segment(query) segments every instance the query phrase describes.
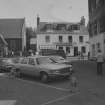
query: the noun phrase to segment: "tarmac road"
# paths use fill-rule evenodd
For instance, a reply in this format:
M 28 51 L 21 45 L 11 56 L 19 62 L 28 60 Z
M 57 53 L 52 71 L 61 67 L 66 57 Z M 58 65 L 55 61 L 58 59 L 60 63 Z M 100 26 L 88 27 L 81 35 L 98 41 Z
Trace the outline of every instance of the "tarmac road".
M 6 77 L 0 77 L 0 84 L 1 82 L 0 89 L 0 103 L 4 101 L 1 100 L 5 100 L 9 102 L 11 101 L 15 104 L 13 105 L 105 105 L 105 72 L 103 76 L 104 77 L 98 76 L 96 74 L 96 65 L 94 62 L 86 61 L 81 61 L 79 62 L 77 61 L 73 63 L 73 66 L 75 71 L 74 76 L 76 76 L 78 79 L 78 87 L 80 91 L 81 92 L 70 93 L 69 89 L 70 85 L 70 81 L 68 80 L 55 80 L 50 82 L 46 84 L 41 83 L 39 80 L 29 77 L 25 77 L 22 79 L 10 79 Z M 8 101 L 9 99 L 10 101 Z M 2 105 L 1 103 L 0 105 Z

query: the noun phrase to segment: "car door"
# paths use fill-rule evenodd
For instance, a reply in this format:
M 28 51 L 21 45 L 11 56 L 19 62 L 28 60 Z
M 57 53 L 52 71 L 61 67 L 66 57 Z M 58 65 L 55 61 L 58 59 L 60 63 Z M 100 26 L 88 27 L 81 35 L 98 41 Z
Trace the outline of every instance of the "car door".
M 39 72 L 38 67 L 36 63 L 35 58 L 29 58 L 28 62 L 29 60 L 28 65 L 30 66 L 28 66 L 30 73 L 30 75 L 37 76 L 38 76 Z
M 28 59 L 27 58 L 23 58 L 19 65 L 20 72 L 24 74 L 28 74 Z

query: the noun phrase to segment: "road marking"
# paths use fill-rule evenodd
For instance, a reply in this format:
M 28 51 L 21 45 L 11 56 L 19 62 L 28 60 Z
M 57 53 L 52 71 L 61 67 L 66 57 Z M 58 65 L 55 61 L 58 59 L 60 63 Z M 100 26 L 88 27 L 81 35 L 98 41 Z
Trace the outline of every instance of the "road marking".
M 18 77 L 18 80 L 29 83 L 34 84 L 38 84 L 36 85 L 42 86 L 47 88 L 51 88 L 62 91 L 66 91 L 66 92 L 70 91 L 70 89 L 66 89 L 53 86 L 48 85 L 46 84 L 35 82 L 34 82 L 27 80 L 19 79 Z
M 16 104 L 16 100 L 0 100 L 0 105 L 15 105 Z
M 71 97 L 80 93 L 81 92 L 75 92 L 77 93 L 67 95 L 56 99 L 54 100 L 49 101 L 43 104 L 40 105 L 46 105 L 54 103 L 58 101 L 64 100 L 65 99 L 69 97 Z

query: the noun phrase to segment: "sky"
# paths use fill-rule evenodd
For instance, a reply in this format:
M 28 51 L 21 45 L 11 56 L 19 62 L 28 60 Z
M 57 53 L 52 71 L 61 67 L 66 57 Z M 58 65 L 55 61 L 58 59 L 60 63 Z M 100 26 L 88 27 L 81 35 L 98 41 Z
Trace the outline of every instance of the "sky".
M 36 27 L 36 23 L 37 15 L 41 16 L 40 17 L 40 21 L 47 22 L 79 22 L 82 15 L 83 16 L 86 18 L 86 23 L 88 20 L 88 0 L 0 0 L 0 18 L 25 18 L 26 20 L 26 25 L 32 27 Z

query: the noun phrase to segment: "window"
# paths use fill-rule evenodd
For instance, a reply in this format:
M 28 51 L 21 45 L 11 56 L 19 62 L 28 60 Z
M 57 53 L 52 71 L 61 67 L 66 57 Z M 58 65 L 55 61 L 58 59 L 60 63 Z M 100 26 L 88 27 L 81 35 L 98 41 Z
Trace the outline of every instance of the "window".
M 81 52 L 84 53 L 86 53 L 86 47 L 82 46 L 81 48 Z
M 66 24 L 57 24 L 57 30 L 66 30 Z
M 34 59 L 33 58 L 29 58 L 29 64 L 31 65 L 35 65 Z
M 68 36 L 68 42 L 71 43 L 72 43 L 72 36 Z
M 97 53 L 99 49 L 100 51 L 100 43 L 98 43 L 96 44 L 97 48 Z
M 83 42 L 83 36 L 79 36 L 79 42 Z
M 63 49 L 62 45 L 60 48 L 59 46 L 59 50 L 63 50 Z
M 96 6 L 97 8 L 103 6 L 104 4 L 104 0 L 96 0 Z
M 50 36 L 46 36 L 45 39 L 47 43 L 50 42 Z
M 97 43 L 97 48 L 100 48 L 100 43 Z
M 100 33 L 105 32 L 105 17 L 101 17 L 99 21 L 99 31 Z
M 22 58 L 21 64 L 27 64 L 27 59 L 25 57 L 23 60 Z
M 80 28 L 80 26 L 76 24 L 72 25 L 71 24 L 71 29 L 74 30 L 79 30 Z
M 59 42 L 62 42 L 63 41 L 63 37 L 61 36 L 59 36 Z
M 97 35 L 97 30 L 98 32 L 97 27 L 97 22 L 96 20 L 93 24 L 93 34 L 96 35 Z
M 89 23 L 89 37 L 93 37 L 92 28 L 92 24 Z

